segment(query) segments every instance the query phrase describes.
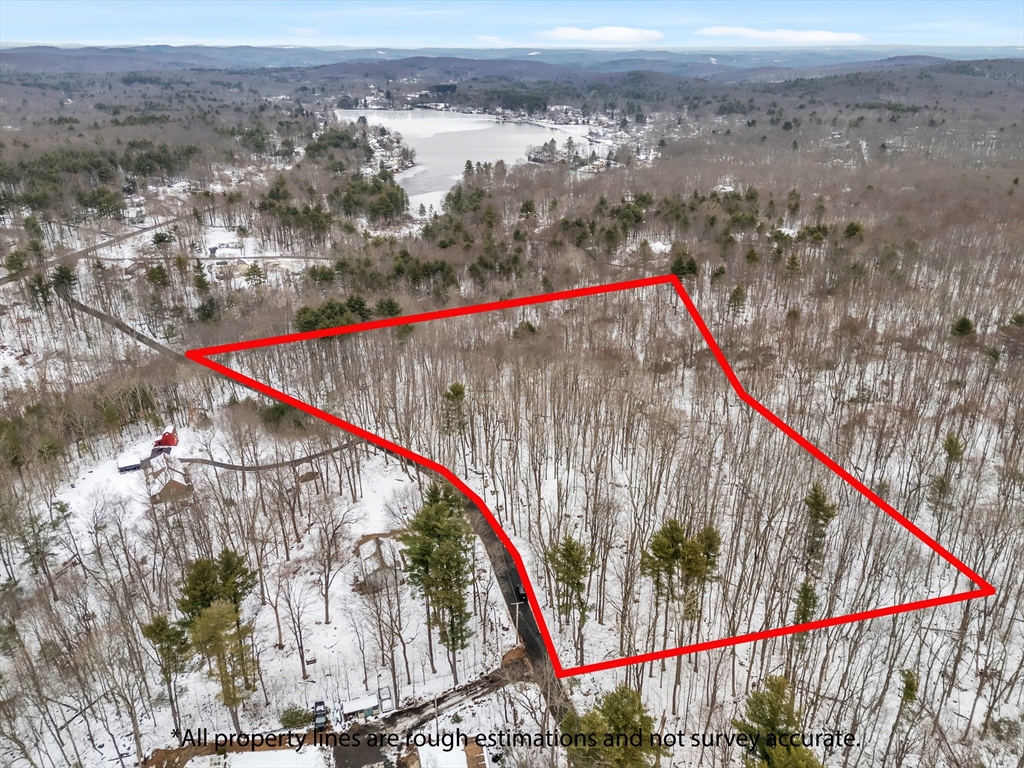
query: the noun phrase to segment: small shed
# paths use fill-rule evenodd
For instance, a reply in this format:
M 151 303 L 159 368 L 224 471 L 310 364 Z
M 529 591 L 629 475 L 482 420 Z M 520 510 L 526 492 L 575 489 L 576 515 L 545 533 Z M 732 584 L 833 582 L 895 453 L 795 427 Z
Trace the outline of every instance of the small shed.
M 140 470 L 142 467 L 142 458 L 137 451 L 130 451 L 121 454 L 116 461 L 118 472 L 122 474 Z
M 380 714 L 380 703 L 377 694 L 366 694 L 365 696 L 341 703 L 340 708 L 344 722 L 349 722 L 357 720 L 365 720 Z
M 176 427 L 173 425 L 166 427 L 161 436 L 154 442 L 154 446 L 165 447 L 175 447 L 178 443 L 178 439 Z
M 161 455 L 169 455 L 178 442 L 176 427 L 170 426 L 165 429 L 160 438 L 155 441 L 151 450 L 149 459 L 153 459 Z

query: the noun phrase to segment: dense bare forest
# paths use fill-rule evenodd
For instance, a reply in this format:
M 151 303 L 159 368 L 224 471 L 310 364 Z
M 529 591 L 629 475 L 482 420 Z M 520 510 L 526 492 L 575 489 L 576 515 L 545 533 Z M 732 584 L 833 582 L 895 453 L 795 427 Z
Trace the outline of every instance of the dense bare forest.
M 1024 282 L 1020 176 L 1024 175 L 1024 83 L 1019 60 L 918 64 L 773 82 L 722 83 L 649 72 L 516 82 L 436 71 L 392 79 L 355 64 L 302 69 L 48 74 L 3 70 L 0 232 L 0 760 L 15 766 L 135 765 L 196 727 L 234 733 L 308 728 L 314 700 L 331 701 L 333 729 L 345 730 L 340 704 L 372 697 L 396 727 L 424 728 L 409 712 L 440 698 L 443 727 L 587 730 L 626 708 L 656 733 L 757 731 L 759 701 L 790 710 L 776 728 L 856 734 L 857 745 L 819 745 L 794 766 L 1020 766 L 1024 704 Z M 552 681 L 514 612 L 513 583 L 463 499 L 435 475 L 291 407 L 254 393 L 185 359 L 192 348 L 670 273 L 680 279 L 745 389 L 996 588 L 995 596 Z M 448 467 L 482 497 L 516 545 L 564 668 L 967 590 L 966 579 L 740 401 L 670 284 L 256 349 L 218 360 Z M 417 162 L 414 143 L 372 121 L 341 122 L 334 111 L 364 103 L 392 109 L 441 100 L 518 119 L 590 125 L 603 144 L 553 143 L 528 163 L 469 161 L 436 215 L 412 211 L 400 174 Z M 665 756 L 513 747 L 504 756 L 517 765 L 646 765 Z M 706 744 L 672 751 L 676 765 L 735 766 L 740 747 Z M 525 674 L 508 654 L 521 642 L 532 655 Z M 152 445 L 173 423 L 176 443 L 168 454 Z

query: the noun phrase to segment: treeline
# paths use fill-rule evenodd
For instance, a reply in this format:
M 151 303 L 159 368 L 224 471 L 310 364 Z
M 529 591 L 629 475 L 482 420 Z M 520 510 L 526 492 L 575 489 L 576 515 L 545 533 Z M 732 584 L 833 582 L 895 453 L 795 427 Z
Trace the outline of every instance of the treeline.
M 392 255 L 383 257 L 384 262 L 390 258 L 390 268 L 382 269 L 369 257 L 342 257 L 331 266 L 315 265 L 309 268 L 308 275 L 313 283 L 324 286 L 336 281 L 357 291 L 377 291 L 394 287 L 402 287 L 412 292 L 429 291 L 441 293 L 458 285 L 458 277 L 452 263 L 441 259 L 422 259 L 413 255 L 404 247 Z
M 295 313 L 294 324 L 297 331 L 304 332 L 339 327 L 369 320 L 375 315 L 384 318 L 401 315 L 401 307 L 394 299 L 387 297 L 380 298 L 372 308 L 360 294 L 352 294 L 344 301 L 328 299 L 317 307 L 303 306 Z
M 52 462 L 59 458 L 70 459 L 70 451 L 76 447 L 79 458 L 100 437 L 120 434 L 124 427 L 148 420 L 155 424 L 159 408 L 160 394 L 149 385 L 140 381 L 113 385 L 99 385 L 94 388 L 44 399 L 19 407 L 9 407 L 0 418 L 0 464 L 18 469 L 40 462 Z
M 61 148 L 12 164 L 0 159 L 0 215 L 7 215 L 20 208 L 27 208 L 36 213 L 51 216 L 59 211 L 70 212 L 75 201 L 83 208 L 102 208 L 99 215 L 116 217 L 123 206 L 122 194 L 118 188 L 124 181 L 143 179 L 160 175 L 165 179 L 185 172 L 192 160 L 202 155 L 200 148 L 192 144 L 172 146 L 166 143 L 157 144 L 148 140 L 128 141 L 125 151 L 119 155 L 116 151 L 79 148 Z M 92 204 L 101 198 L 102 205 Z

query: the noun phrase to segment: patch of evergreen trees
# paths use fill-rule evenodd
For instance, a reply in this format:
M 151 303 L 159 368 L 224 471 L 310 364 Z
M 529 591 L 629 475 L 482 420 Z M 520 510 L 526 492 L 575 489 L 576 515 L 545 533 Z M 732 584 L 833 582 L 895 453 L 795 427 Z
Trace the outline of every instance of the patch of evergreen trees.
M 328 299 L 317 307 L 303 306 L 296 312 L 294 320 L 296 331 L 305 332 L 337 327 L 370 320 L 373 316 L 382 317 L 395 317 L 401 314 L 401 306 L 392 297 L 381 297 L 372 308 L 363 296 L 353 293 L 345 300 Z
M 207 661 L 210 677 L 219 684 L 218 697 L 229 710 L 236 732 L 242 731 L 237 710 L 256 689 L 258 666 L 250 641 L 253 631 L 253 623 L 242 619 L 242 603 L 257 584 L 257 575 L 237 552 L 224 548 L 216 559 L 202 558 L 193 562 L 186 572 L 177 606 L 183 617 L 179 622 L 171 622 L 166 615 L 158 615 L 141 628 L 143 635 L 154 646 L 162 678 L 167 688 L 176 728 L 180 729 L 175 682 L 177 675 L 190 669 L 196 653 Z
M 473 578 L 472 555 L 474 540 L 464 516 L 464 500 L 453 487 L 433 483 L 425 492 L 423 505 L 410 521 L 408 533 L 402 536 L 410 582 L 422 595 L 426 607 L 428 644 L 432 658 L 432 635 L 435 627 L 442 645 L 446 648 L 454 682 L 458 685 L 457 653 L 467 647 L 472 633 L 470 622 L 472 616 L 467 603 L 467 594 Z
M 376 174 L 365 176 L 359 172 L 352 174 L 344 188 L 337 186 L 328 194 L 328 202 L 332 210 L 344 212 L 347 216 L 365 215 L 371 222 L 382 222 L 391 221 L 407 212 L 408 208 L 408 195 L 394 180 L 394 175 L 383 166 Z

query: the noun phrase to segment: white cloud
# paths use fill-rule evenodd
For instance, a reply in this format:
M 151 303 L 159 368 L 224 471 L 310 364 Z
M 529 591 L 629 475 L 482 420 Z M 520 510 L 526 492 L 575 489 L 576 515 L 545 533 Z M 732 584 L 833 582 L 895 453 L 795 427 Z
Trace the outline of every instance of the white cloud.
M 664 38 L 664 34 L 660 31 L 635 28 L 610 26 L 587 29 L 572 27 L 555 27 L 554 29 L 538 32 L 536 36 L 542 39 L 572 42 L 603 43 L 617 45 L 642 44 L 655 42 Z
M 715 26 L 698 29 L 695 34 L 713 37 L 737 37 L 774 43 L 815 45 L 828 44 L 839 44 L 862 43 L 867 42 L 867 38 L 859 33 L 836 32 L 821 30 L 793 30 L 785 29 L 763 30 L 744 27 Z

